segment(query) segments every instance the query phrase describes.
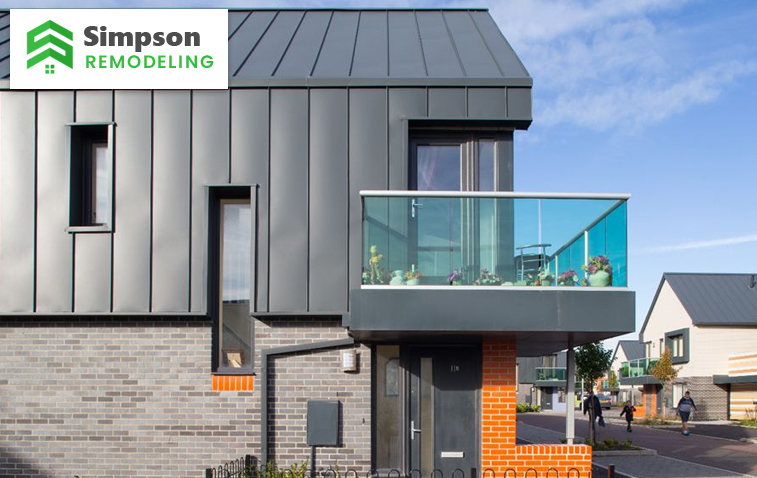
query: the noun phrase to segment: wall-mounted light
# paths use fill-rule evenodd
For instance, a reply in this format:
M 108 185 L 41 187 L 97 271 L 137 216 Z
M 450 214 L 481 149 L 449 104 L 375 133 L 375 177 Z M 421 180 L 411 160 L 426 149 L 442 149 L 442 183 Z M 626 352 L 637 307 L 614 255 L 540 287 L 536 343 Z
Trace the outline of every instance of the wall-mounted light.
M 346 373 L 357 373 L 357 353 L 356 349 L 350 349 L 342 351 L 342 371 Z

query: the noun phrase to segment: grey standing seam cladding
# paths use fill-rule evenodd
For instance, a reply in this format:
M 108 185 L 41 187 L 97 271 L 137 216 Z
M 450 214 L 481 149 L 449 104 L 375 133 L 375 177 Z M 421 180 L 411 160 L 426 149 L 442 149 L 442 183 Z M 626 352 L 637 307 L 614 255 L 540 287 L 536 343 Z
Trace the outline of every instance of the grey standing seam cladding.
M 350 233 L 349 240 L 349 289 L 359 288 L 361 281 L 361 268 L 354 264 L 362 264 L 362 208 L 359 196 L 360 189 L 386 189 L 388 172 L 387 151 L 387 89 L 350 89 L 349 94 L 349 180 L 350 187 L 349 228 Z
M 115 121 L 117 125 L 116 145 L 118 156 L 115 165 L 117 185 L 115 192 L 118 213 L 115 217 L 116 233 L 113 238 L 113 312 L 149 312 L 151 283 L 150 262 L 151 253 L 150 224 L 151 198 L 150 194 L 151 176 L 151 93 L 147 91 L 117 91 L 115 101 Z
M 388 53 L 387 12 L 369 11 L 361 12 L 350 76 L 355 77 L 373 77 L 377 78 L 388 77 Z
M 309 186 L 310 222 L 309 312 L 330 312 L 347 310 L 348 267 L 346 262 L 348 209 L 348 160 L 347 142 L 348 128 L 347 91 L 343 89 L 312 89 L 310 96 L 310 182 Z
M 408 189 L 409 184 L 408 179 L 409 172 L 408 157 L 407 118 L 412 117 L 426 117 L 426 88 L 410 88 L 406 89 L 396 88 L 388 89 L 389 96 L 389 189 L 399 190 Z
M 0 138 L 2 169 L 0 188 L 3 224 L 13 224 L 13 227 L 2 227 L 0 241 L 3 251 L 0 261 L 0 309 L 11 312 L 31 312 L 33 308 L 34 278 L 34 260 L 33 239 L 35 232 L 34 216 L 35 202 L 34 192 L 35 170 L 35 94 L 27 92 L 4 92 L 1 105 L 2 111 L 0 121 L 2 125 L 2 138 Z
M 322 45 L 318 59 L 313 69 L 312 76 L 329 78 L 334 76 L 345 77 L 349 76 L 357 33 L 359 14 L 355 12 L 342 12 L 336 11 L 333 16 Z
M 72 236 L 66 230 L 69 225 L 68 182 L 69 174 L 67 153 L 70 128 L 64 125 L 73 121 L 73 92 L 38 92 L 37 182 L 38 186 L 37 205 L 37 253 L 36 312 L 66 313 L 72 311 L 72 277 L 73 263 L 71 254 L 72 246 Z M 62 255 L 60 251 L 69 251 Z
M 248 58 L 254 48 L 268 29 L 276 16 L 276 12 L 253 12 L 238 29 L 229 40 L 228 59 L 229 73 L 229 77 L 232 77 Z
M 112 249 L 111 234 L 105 233 L 78 233 L 75 240 L 74 267 L 74 312 L 111 312 L 111 284 Z M 90 122 L 113 122 L 113 91 L 76 91 L 76 121 L 81 123 Z
M 206 222 L 207 215 L 204 185 L 214 185 L 227 184 L 229 176 L 229 91 L 211 91 L 195 91 L 192 104 L 192 170 L 191 273 L 191 312 L 202 312 L 206 310 L 205 298 L 207 287 L 207 272 Z
M 318 11 L 306 13 L 298 29 L 278 67 L 275 72 L 276 77 L 308 77 L 313 69 L 331 17 L 331 12 Z
M 257 273 L 255 277 L 257 300 L 253 306 L 253 310 L 263 312 L 268 311 L 268 270 L 269 256 L 268 252 L 269 168 L 269 89 L 252 89 L 248 90 L 232 90 L 231 95 L 232 100 L 231 145 L 231 164 L 232 184 L 258 184 L 257 191 L 252 191 L 257 197 L 257 210 L 252 213 L 257 215 L 257 237 L 256 241 Z
M 153 158 L 153 232 L 152 311 L 156 313 L 163 312 L 186 312 L 189 301 L 189 259 L 190 175 L 189 169 L 190 135 L 190 99 L 188 91 L 156 91 L 154 95 Z
M 286 52 L 287 48 L 303 17 L 303 12 L 291 11 L 283 11 L 278 13 L 270 28 L 259 41 L 237 74 L 243 77 L 271 77 Z
M 461 118 L 466 116 L 466 90 L 463 88 L 428 88 L 428 112 L 430 118 Z
M 308 286 L 308 159 L 309 97 L 308 90 L 277 90 L 271 90 L 270 171 L 270 213 L 269 310 L 273 312 L 284 311 L 307 311 Z
M 392 33 L 389 37 L 389 76 L 398 77 L 426 77 L 427 73 L 414 12 L 408 11 L 388 12 L 389 29 Z
M 502 88 L 468 88 L 468 116 L 474 118 L 501 118 L 507 116 L 506 93 L 506 89 Z

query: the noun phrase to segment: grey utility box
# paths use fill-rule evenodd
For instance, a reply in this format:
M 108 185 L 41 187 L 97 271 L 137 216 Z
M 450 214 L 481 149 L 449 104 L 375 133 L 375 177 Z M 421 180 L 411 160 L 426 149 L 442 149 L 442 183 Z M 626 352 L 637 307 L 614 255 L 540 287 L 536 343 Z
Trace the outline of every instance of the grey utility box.
M 338 436 L 340 409 L 340 401 L 327 401 L 309 400 L 307 410 L 307 446 L 338 446 Z

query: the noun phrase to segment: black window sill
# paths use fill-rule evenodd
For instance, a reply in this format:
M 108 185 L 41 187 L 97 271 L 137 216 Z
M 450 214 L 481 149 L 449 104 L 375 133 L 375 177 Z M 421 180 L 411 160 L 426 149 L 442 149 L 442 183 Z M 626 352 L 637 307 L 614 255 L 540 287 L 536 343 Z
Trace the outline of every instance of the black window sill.
M 211 375 L 222 375 L 227 376 L 231 375 L 250 376 L 256 376 L 256 373 L 253 372 L 253 369 L 240 369 L 234 368 L 236 369 L 222 369 L 212 372 Z

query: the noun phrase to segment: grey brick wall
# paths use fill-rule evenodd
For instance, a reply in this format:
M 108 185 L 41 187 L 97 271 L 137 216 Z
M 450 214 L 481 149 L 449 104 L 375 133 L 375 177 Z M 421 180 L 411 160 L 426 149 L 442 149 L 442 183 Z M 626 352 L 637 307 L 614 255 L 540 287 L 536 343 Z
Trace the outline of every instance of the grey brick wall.
M 677 379 L 672 383 L 679 384 L 684 384 L 684 390 L 689 390 L 694 401 L 697 407 L 697 412 L 695 413 L 694 420 L 727 420 L 728 396 L 727 389 L 713 384 L 713 380 L 712 376 L 700 376 L 698 377 L 682 377 Z M 678 403 L 673 403 L 672 396 L 672 387 L 668 387 L 666 394 L 667 402 L 670 406 L 669 413 L 672 416 L 675 412 L 674 408 Z
M 256 377 L 255 392 L 214 392 L 211 388 L 211 329 L 209 320 L 180 318 L 150 319 L 80 318 L 66 319 L 0 319 L 0 477 L 130 477 L 203 476 L 204 468 L 247 453 L 259 456 L 260 417 L 259 384 Z M 270 377 L 271 407 L 271 456 L 284 465 L 306 458 L 304 408 L 308 397 L 340 399 L 343 403 L 343 448 L 321 450 L 317 466 L 338 458 L 340 466 L 370 466 L 370 352 L 361 347 L 360 374 L 344 374 L 340 367 L 340 350 L 273 358 Z M 256 323 L 258 356 L 262 348 L 287 344 L 323 341 L 346 336 L 338 322 L 318 322 L 308 318 Z
M 362 474 L 370 470 L 371 448 L 371 350 L 364 346 L 358 346 L 358 373 L 343 373 L 341 367 L 341 353 L 347 348 L 271 357 L 269 363 L 269 458 L 285 464 L 302 462 L 309 459 L 310 449 L 306 445 L 306 412 L 308 399 L 341 401 L 342 423 L 341 446 L 336 448 L 320 447 L 316 457 L 316 468 L 338 465 L 343 469 L 352 467 Z M 257 364 L 261 349 L 313 342 L 317 342 L 347 338 L 347 333 L 341 326 L 341 320 L 315 320 L 311 318 L 279 318 L 256 322 Z

